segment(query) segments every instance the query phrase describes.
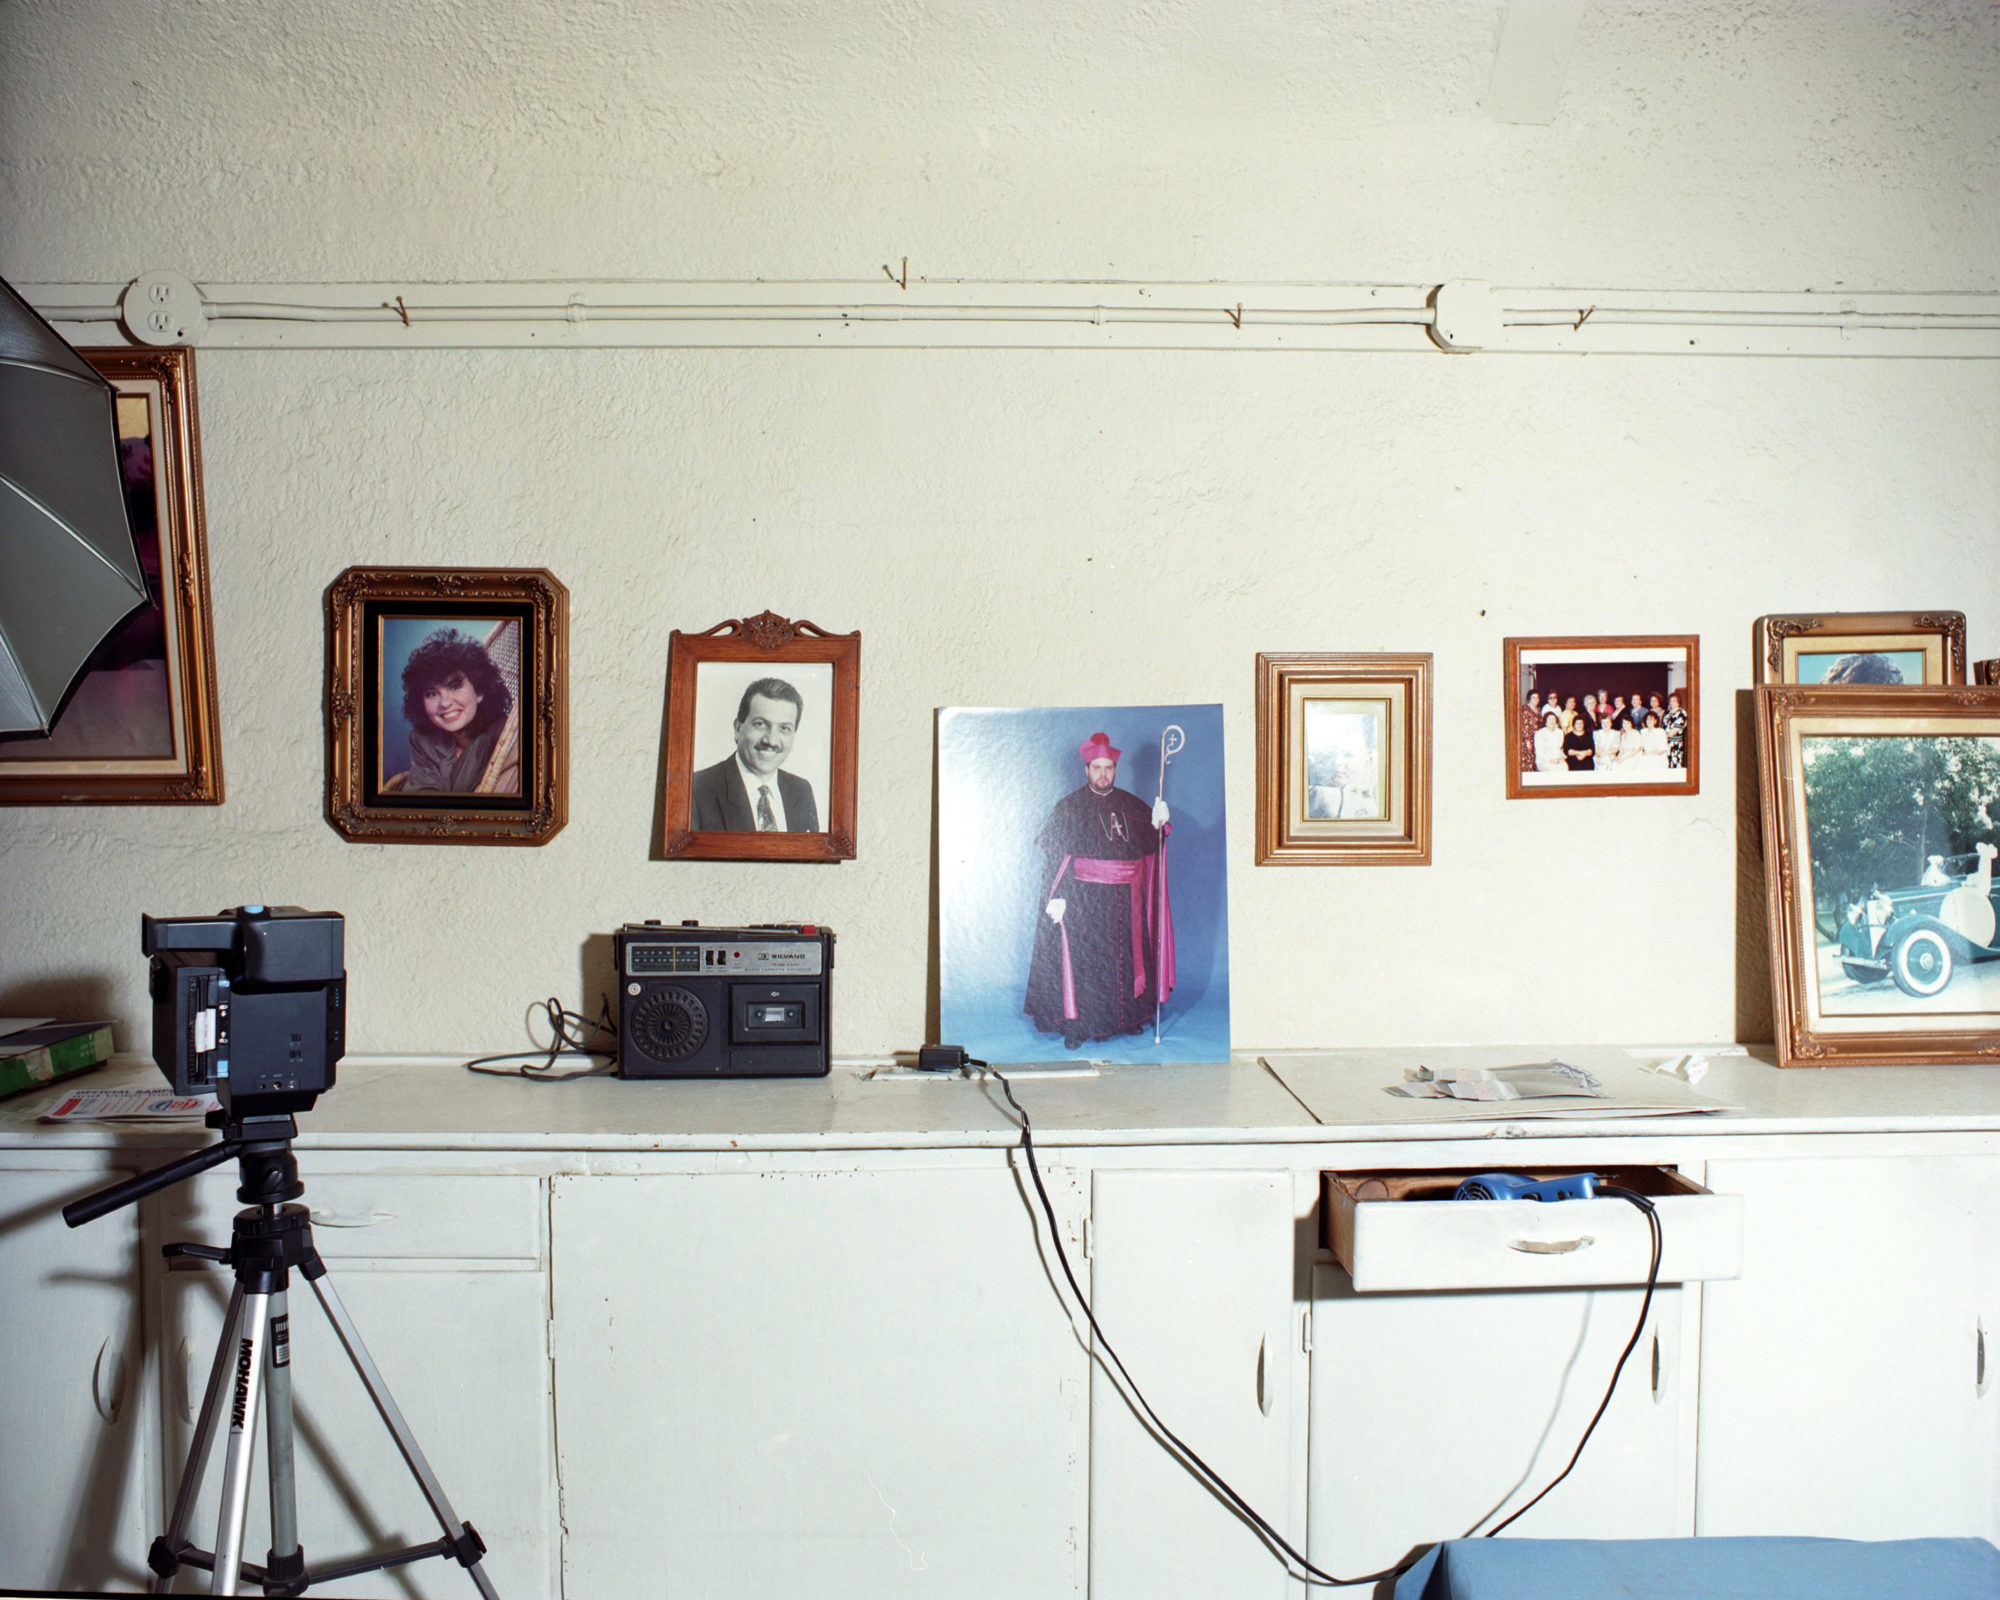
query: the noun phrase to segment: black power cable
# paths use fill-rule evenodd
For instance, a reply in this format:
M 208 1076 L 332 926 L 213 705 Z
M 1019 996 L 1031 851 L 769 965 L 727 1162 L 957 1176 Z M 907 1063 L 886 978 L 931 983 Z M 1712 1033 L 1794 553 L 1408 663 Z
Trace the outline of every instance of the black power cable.
M 580 1013 L 567 1011 L 554 996 L 540 1004 L 551 1031 L 551 1041 L 538 1064 L 528 1060 L 517 1066 L 501 1068 L 490 1063 L 516 1061 L 539 1052 L 526 1051 L 508 1052 L 475 1058 L 464 1062 L 466 1070 L 484 1075 L 514 1076 L 542 1082 L 562 1082 L 610 1072 L 615 1064 L 616 1049 L 591 1048 L 589 1041 L 593 1035 L 601 1035 L 615 1043 L 618 1030 L 609 1010 L 608 997 L 601 995 L 599 1017 L 594 1023 Z M 569 1072 L 555 1072 L 558 1060 L 605 1058 L 600 1065 Z
M 1651 1254 L 1647 1280 L 1638 1318 L 1631 1335 L 1619 1357 L 1607 1389 L 1568 1463 L 1558 1475 L 1531 1499 L 1489 1530 L 1484 1537 L 1493 1537 L 1523 1515 L 1561 1483 L 1576 1465 L 1591 1436 L 1608 1407 L 1626 1363 L 1637 1344 L 1646 1325 L 1657 1281 L 1663 1249 L 1663 1234 L 1656 1208 L 1650 1200 L 1634 1191 L 1600 1183 L 1594 1193 L 1624 1200 L 1640 1209 L 1648 1225 L 1651 1243 Z
M 1390 1568 L 1352 1578 L 1336 1577 L 1315 1566 L 1159 1417 L 1104 1334 L 1063 1247 L 1058 1221 L 1035 1158 L 1030 1120 L 1003 1074 L 988 1064 L 958 1053 L 954 1064 L 978 1068 L 995 1078 L 1022 1126 L 1021 1145 L 1063 1274 L 1098 1344 L 1115 1369 L 1146 1422 L 1203 1483 L 1243 1519 L 1309 1586 L 1354 1587 L 1392 1580 L 1415 1565 L 1421 1554 Z M 1657 1281 L 1664 1237 L 1652 1201 L 1630 1190 L 1600 1184 L 1596 1192 L 1631 1202 L 1646 1214 L 1652 1242 L 1651 1259 L 1640 1314 L 1632 1334 L 1620 1356 L 1604 1396 L 1563 1472 L 1485 1536 L 1497 1534 L 1546 1496 L 1573 1469 L 1610 1402 L 1622 1371 L 1645 1327 Z

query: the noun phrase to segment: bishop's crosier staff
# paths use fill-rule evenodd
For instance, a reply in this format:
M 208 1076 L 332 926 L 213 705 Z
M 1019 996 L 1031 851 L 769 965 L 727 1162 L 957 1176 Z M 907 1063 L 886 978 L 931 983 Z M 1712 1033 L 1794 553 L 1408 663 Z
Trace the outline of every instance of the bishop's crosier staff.
M 1166 861 L 1167 833 L 1162 829 L 1158 842 L 1157 865 L 1158 882 L 1155 897 L 1155 965 L 1154 969 L 1155 1007 L 1155 1045 L 1160 1044 L 1166 963 L 1166 943 L 1169 936 L 1167 918 L 1157 910 L 1166 905 Z M 1160 766 L 1155 806 L 1164 802 L 1165 780 L 1169 760 L 1185 746 L 1185 731 L 1177 724 L 1169 724 L 1163 729 L 1160 740 Z

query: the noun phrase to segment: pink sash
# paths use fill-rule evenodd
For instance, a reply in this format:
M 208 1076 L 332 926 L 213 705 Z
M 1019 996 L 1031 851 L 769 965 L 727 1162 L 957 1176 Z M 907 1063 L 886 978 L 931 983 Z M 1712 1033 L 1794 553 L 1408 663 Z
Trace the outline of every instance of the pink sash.
M 1133 861 L 1065 856 L 1051 885 L 1048 898 L 1055 898 L 1064 876 L 1072 868 L 1077 881 L 1098 884 L 1129 884 L 1134 999 L 1143 993 L 1145 984 L 1145 933 L 1149 924 L 1159 929 L 1160 945 L 1157 998 L 1163 1004 L 1175 983 L 1174 939 L 1165 877 L 1157 872 L 1158 854 L 1152 854 Z M 1073 970 L 1066 917 L 1058 926 L 1061 951 L 1064 1018 L 1072 1022 L 1077 1016 Z

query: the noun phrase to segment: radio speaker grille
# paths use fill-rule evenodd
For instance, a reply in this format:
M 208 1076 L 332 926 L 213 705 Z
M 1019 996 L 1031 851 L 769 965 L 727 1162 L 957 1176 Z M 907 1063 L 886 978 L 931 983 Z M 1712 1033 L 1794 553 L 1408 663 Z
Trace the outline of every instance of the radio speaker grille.
M 683 987 L 663 986 L 646 993 L 633 1008 L 628 1023 L 634 1042 L 644 1054 L 660 1062 L 680 1061 L 698 1052 L 709 1035 L 709 1015 L 701 999 Z

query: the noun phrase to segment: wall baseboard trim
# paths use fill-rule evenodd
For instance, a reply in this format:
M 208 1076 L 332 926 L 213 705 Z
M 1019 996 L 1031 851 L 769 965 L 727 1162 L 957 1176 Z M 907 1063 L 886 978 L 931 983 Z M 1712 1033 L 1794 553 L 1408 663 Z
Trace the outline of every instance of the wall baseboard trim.
M 1525 354 L 2000 359 L 2000 293 L 1681 291 L 1489 287 L 1483 284 L 1410 285 L 909 281 L 877 281 L 710 282 L 216 283 L 196 285 L 201 314 L 179 342 L 211 349 L 823 348 L 1087 349 Z M 33 283 L 15 286 L 66 337 L 79 344 L 129 343 L 120 309 L 129 284 Z M 1444 326 L 1441 303 L 1476 316 Z

